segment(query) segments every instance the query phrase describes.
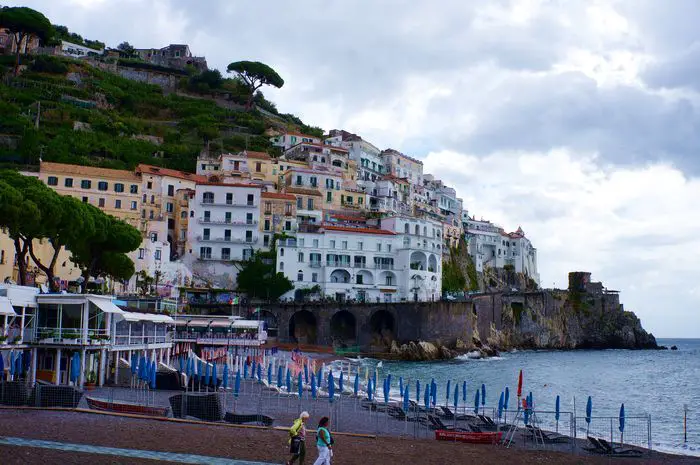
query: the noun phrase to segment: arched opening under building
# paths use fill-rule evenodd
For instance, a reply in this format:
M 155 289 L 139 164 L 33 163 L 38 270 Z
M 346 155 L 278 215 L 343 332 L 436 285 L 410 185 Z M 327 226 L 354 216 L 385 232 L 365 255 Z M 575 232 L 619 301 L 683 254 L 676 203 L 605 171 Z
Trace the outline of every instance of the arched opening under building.
M 293 314 L 289 323 L 289 336 L 292 341 L 305 344 L 316 344 L 317 330 L 317 322 L 315 316 L 310 311 L 302 310 Z
M 350 273 L 346 270 L 340 269 L 336 269 L 330 274 L 330 279 L 332 283 L 350 283 Z
M 352 313 L 346 310 L 342 310 L 334 314 L 330 322 L 330 331 L 334 346 L 338 346 L 344 348 L 356 344 L 356 318 Z
M 428 271 L 433 273 L 437 273 L 438 271 L 438 263 L 436 258 L 434 254 L 430 254 L 428 261 Z
M 416 270 L 427 271 L 427 260 L 425 254 L 421 252 L 416 251 L 411 253 L 410 260 L 410 267 L 412 270 Z
M 394 340 L 395 328 L 395 320 L 393 315 L 389 311 L 383 310 L 379 310 L 372 315 L 370 319 L 370 324 L 372 343 L 378 345 L 390 346 L 392 341 Z

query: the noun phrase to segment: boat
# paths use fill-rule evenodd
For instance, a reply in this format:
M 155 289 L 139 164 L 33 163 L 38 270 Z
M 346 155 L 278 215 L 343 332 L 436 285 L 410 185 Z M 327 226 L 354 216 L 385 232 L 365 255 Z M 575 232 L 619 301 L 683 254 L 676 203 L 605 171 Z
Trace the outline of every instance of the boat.
M 476 444 L 495 444 L 500 442 L 502 438 L 503 432 L 470 432 L 446 430 L 435 430 L 435 436 L 436 440 L 462 442 Z
M 90 409 L 113 412 L 149 416 L 167 417 L 169 412 L 169 407 L 145 406 L 139 404 L 123 401 L 114 401 L 86 396 L 86 400 Z

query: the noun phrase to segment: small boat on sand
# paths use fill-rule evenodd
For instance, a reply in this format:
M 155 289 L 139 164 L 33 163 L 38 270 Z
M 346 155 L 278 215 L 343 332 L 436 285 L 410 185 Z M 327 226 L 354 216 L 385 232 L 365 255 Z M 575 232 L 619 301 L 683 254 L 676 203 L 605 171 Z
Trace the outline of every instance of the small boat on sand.
M 167 417 L 169 412 L 169 407 L 145 406 L 134 403 L 123 401 L 114 401 L 86 396 L 86 400 L 88 404 L 89 408 L 97 410 L 139 415 L 152 416 Z

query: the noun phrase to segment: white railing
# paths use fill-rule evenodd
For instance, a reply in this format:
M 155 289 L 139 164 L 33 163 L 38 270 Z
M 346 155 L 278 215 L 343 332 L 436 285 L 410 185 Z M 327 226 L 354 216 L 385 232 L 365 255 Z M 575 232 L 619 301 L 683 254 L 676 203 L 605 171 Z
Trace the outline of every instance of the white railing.
M 62 328 L 40 327 L 31 332 L 25 334 L 25 338 L 27 342 L 31 341 L 36 343 L 45 344 L 87 345 L 95 345 L 108 344 L 112 341 L 108 330 L 104 329 L 88 329 L 85 334 L 81 328 Z

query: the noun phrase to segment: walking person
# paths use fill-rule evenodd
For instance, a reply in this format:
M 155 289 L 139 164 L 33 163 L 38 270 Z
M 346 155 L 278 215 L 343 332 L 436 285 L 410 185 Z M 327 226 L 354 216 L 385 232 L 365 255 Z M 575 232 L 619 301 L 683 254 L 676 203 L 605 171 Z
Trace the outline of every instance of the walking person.
M 298 458 L 298 463 L 302 465 L 304 464 L 306 449 L 305 445 L 306 429 L 305 424 L 309 417 L 309 413 L 304 410 L 293 424 L 289 432 L 290 438 L 289 440 L 291 459 L 285 463 L 288 465 L 292 465 Z
M 333 440 L 329 430 L 330 426 L 328 417 L 323 417 L 319 422 L 317 433 L 317 439 L 318 457 L 314 463 L 314 465 L 331 465 L 331 458 L 333 454 L 332 449 Z

